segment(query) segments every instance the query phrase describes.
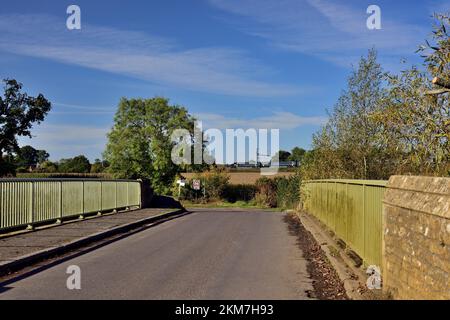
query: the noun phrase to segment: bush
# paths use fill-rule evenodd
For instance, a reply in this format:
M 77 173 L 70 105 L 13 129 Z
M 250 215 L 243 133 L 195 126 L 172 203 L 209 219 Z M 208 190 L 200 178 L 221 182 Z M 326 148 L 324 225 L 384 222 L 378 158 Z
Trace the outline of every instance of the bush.
M 225 197 L 225 193 L 227 189 L 228 185 L 229 177 L 225 172 L 219 171 L 207 171 L 209 172 L 200 173 L 193 178 L 188 180 L 186 186 L 180 188 L 179 200 L 184 200 L 195 201 L 199 199 L 203 201 L 208 201 L 219 200 Z M 192 185 L 193 180 L 201 180 L 201 190 L 193 190 Z M 172 190 L 173 194 L 178 195 L 178 185 L 175 183 Z
M 224 192 L 223 197 L 225 201 L 233 203 L 241 201 L 248 202 L 252 200 L 254 200 L 257 189 L 255 185 L 243 184 L 238 184 L 236 185 L 227 185 Z
M 230 179 L 229 175 L 224 172 L 215 171 L 204 172 L 200 179 L 202 182 L 204 189 L 205 187 L 205 192 L 206 198 L 214 200 L 218 200 L 222 198 L 228 185 Z
M 277 207 L 277 182 L 278 178 L 270 179 L 266 177 L 262 177 L 256 181 L 256 185 L 257 191 L 255 197 L 256 204 L 260 206 L 265 207 L 273 208 Z
M 16 165 L 7 159 L 0 159 L 0 177 L 15 177 L 16 173 Z M 1 158 L 1 154 L 0 156 Z
M 300 199 L 300 185 L 301 181 L 299 173 L 288 178 L 282 178 L 278 179 L 277 184 L 277 207 L 283 209 L 293 209 L 297 207 L 299 203 Z

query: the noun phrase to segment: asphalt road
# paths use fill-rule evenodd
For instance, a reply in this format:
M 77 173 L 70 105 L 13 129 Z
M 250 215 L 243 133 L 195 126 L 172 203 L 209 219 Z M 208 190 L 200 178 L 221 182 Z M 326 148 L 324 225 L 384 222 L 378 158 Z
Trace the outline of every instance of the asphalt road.
M 30 276 L 5 285 L 0 284 L 0 299 L 307 299 L 306 290 L 312 290 L 312 284 L 306 269 L 306 262 L 296 242 L 296 237 L 289 234 L 287 226 L 281 213 L 250 210 L 246 211 L 202 210 L 148 229 Z M 69 265 L 79 266 L 81 271 L 81 290 L 67 290 L 66 281 L 69 276 L 66 272 Z

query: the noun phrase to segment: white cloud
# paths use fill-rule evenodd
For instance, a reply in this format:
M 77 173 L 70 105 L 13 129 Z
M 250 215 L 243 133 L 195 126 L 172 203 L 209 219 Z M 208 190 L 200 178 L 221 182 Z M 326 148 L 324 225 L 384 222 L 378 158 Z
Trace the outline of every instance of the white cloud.
M 70 31 L 65 28 L 64 22 L 50 16 L 42 15 L 0 15 L 0 50 L 22 55 L 49 59 L 64 63 L 125 75 L 159 84 L 198 91 L 230 95 L 253 96 L 275 96 L 301 94 L 309 90 L 286 84 L 275 83 L 257 79 L 262 76 L 271 74 L 270 70 L 240 51 L 228 48 L 208 48 L 180 49 L 171 41 L 139 32 L 119 30 L 83 24 L 81 31 Z
M 83 154 L 92 160 L 97 157 L 101 156 L 101 152 L 105 148 L 107 140 L 106 136 L 110 129 L 107 127 L 95 127 L 80 125 L 60 125 L 44 123 L 32 129 L 32 139 L 24 137 L 19 138 L 19 145 L 30 145 L 37 149 L 43 149 L 48 151 L 52 160 L 58 160 L 64 157 L 71 157 Z
M 290 112 L 275 112 L 268 116 L 257 117 L 252 119 L 247 119 L 228 117 L 219 114 L 211 113 L 201 113 L 195 114 L 196 118 L 203 123 L 203 128 L 232 129 L 240 129 L 238 128 L 246 129 L 250 128 L 261 129 L 295 129 L 299 127 L 309 125 L 318 126 L 324 124 L 328 118 L 322 117 L 305 117 L 294 114 Z
M 399 56 L 412 55 L 417 48 L 421 40 L 425 38 L 429 30 L 417 25 L 389 20 L 383 13 L 382 6 L 382 30 L 368 30 L 366 26 L 367 13 L 364 6 L 353 7 L 346 3 L 336 1 L 312 0 L 208 0 L 212 5 L 224 11 L 248 18 L 243 22 L 241 18 L 235 21 L 238 28 L 249 34 L 267 39 L 272 45 L 282 49 L 312 55 L 339 65 L 349 65 L 366 50 L 375 47 L 383 53 L 386 59 L 394 59 L 399 60 Z
M 115 109 L 111 107 L 102 107 L 92 106 L 78 105 L 55 102 L 52 105 L 52 114 L 101 114 L 110 115 L 115 113 Z

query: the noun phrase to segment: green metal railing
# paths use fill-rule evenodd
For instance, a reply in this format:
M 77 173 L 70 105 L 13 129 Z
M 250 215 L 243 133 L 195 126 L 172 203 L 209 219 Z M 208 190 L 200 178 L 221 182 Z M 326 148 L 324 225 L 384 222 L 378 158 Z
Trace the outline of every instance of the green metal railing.
M 59 179 L 0 179 L 0 232 L 9 229 L 24 226 L 32 227 L 33 225 L 48 222 L 61 221 L 65 219 L 106 211 L 115 210 L 122 208 L 141 207 L 141 187 L 139 181 L 131 180 Z
M 341 239 L 354 251 L 363 259 L 365 265 L 382 265 L 382 201 L 387 181 L 362 180 L 314 180 L 303 182 L 301 188 L 304 209 L 315 216 L 324 223 Z

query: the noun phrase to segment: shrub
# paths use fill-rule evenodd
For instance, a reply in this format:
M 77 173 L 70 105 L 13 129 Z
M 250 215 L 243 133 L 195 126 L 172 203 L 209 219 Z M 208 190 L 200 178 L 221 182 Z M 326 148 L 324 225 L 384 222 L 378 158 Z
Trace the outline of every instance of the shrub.
M 218 171 L 210 171 L 205 173 L 199 178 L 202 182 L 205 192 L 206 198 L 214 200 L 218 200 L 222 198 L 228 185 L 229 179 L 229 175 L 224 172 Z
M 225 195 L 226 190 L 228 186 L 229 176 L 225 172 L 221 171 L 207 171 L 209 172 L 200 173 L 195 176 L 191 179 L 187 180 L 186 186 L 180 188 L 179 200 L 184 200 L 195 201 L 199 199 L 205 201 L 218 200 L 222 199 Z M 192 185 L 193 180 L 201 180 L 201 190 L 193 190 Z M 175 182 L 172 191 L 173 189 L 173 194 L 178 195 L 178 186 Z
M 227 185 L 224 192 L 223 197 L 223 199 L 229 202 L 233 203 L 241 201 L 248 202 L 254 199 L 257 191 L 257 189 L 255 185 L 245 184 L 239 184 L 235 185 Z
M 277 184 L 277 207 L 283 209 L 293 209 L 297 207 L 299 203 L 300 199 L 300 185 L 301 181 L 299 173 L 288 178 L 283 177 L 283 178 L 278 179 Z
M 273 208 L 277 207 L 277 178 L 273 179 L 270 179 L 266 177 L 262 177 L 256 181 L 256 185 L 257 191 L 255 197 L 256 204 L 260 206 L 266 207 Z

